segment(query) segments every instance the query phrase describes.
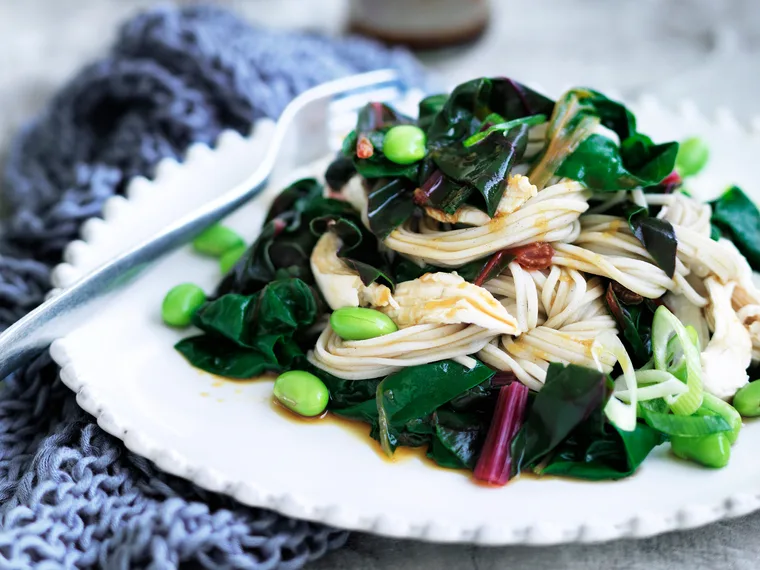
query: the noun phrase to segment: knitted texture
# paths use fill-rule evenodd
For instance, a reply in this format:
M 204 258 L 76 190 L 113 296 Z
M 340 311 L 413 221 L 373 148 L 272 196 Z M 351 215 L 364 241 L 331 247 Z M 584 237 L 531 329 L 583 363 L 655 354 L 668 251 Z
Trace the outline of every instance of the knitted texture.
M 109 56 L 85 69 L 56 96 L 42 116 L 19 134 L 9 153 L 4 180 L 4 199 L 12 210 L 0 243 L 0 328 L 5 328 L 42 301 L 49 286 L 49 268 L 60 261 L 63 247 L 76 237 L 81 222 L 99 214 L 106 198 L 121 192 L 135 175 L 148 175 L 161 157 L 181 158 L 186 147 L 195 141 L 212 145 L 222 130 L 230 128 L 246 134 L 258 117 L 276 117 L 296 94 L 318 83 L 345 75 L 383 67 L 395 67 L 413 84 L 422 75 L 411 57 L 358 38 L 336 40 L 255 29 L 218 7 L 153 10 L 126 22 Z M 0 568 L 173 568 L 181 563 L 200 568 L 294 569 L 345 543 L 346 533 L 315 524 L 293 520 L 265 510 L 244 507 L 223 496 L 204 491 L 187 482 L 160 472 L 149 462 L 128 452 L 121 442 L 105 433 L 77 406 L 73 395 L 58 380 L 58 370 L 47 354 L 7 378 L 0 395 Z

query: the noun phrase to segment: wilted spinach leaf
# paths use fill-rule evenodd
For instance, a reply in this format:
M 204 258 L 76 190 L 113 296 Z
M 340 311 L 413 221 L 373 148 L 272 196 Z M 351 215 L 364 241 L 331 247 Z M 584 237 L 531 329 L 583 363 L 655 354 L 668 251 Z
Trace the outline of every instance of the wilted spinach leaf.
M 737 248 L 747 259 L 754 270 L 760 271 L 760 213 L 757 207 L 740 188 L 733 186 L 714 201 L 710 203 L 713 211 L 711 221 L 716 226 L 735 244 Z

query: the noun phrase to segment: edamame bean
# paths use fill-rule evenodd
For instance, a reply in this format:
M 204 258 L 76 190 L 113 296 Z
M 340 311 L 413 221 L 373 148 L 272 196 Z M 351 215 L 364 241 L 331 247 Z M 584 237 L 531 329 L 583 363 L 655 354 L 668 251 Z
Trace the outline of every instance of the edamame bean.
M 203 290 L 195 284 L 189 283 L 185 283 L 176 286 L 169 291 L 164 298 L 162 305 L 162 317 L 164 322 L 170 326 L 183 327 L 190 325 L 194 314 L 206 301 L 206 296 Z
M 703 403 L 696 413 L 698 415 L 720 415 L 731 427 L 731 431 L 725 433 L 732 445 L 736 442 L 740 430 L 742 426 L 742 421 L 739 412 L 732 406 L 726 402 L 709 393 L 705 392 L 703 395 Z
M 696 462 L 708 467 L 717 468 L 725 467 L 729 463 L 731 449 L 729 437 L 725 433 L 721 432 L 699 437 L 692 438 L 686 437 L 671 437 L 671 447 L 675 455 L 681 458 Z
M 413 125 L 399 125 L 388 130 L 383 140 L 383 154 L 391 161 L 398 164 L 411 164 L 420 160 L 425 156 L 426 135 L 422 129 Z
M 705 167 L 709 157 L 709 147 L 703 140 L 697 137 L 691 137 L 680 143 L 675 165 L 677 171 L 681 177 L 686 177 L 695 175 Z
M 273 390 L 274 397 L 288 409 L 302 416 L 311 417 L 321 414 L 326 408 L 329 398 L 329 392 L 326 386 L 317 376 L 304 371 L 292 370 L 282 374 L 276 379 Z
M 760 416 L 760 380 L 756 380 L 739 389 L 733 398 L 733 406 L 743 417 L 755 417 Z
M 204 232 L 197 236 L 193 242 L 193 246 L 196 251 L 202 254 L 220 258 L 225 252 L 244 245 L 244 240 L 233 230 L 225 226 L 219 224 L 215 224 L 205 230 Z
M 385 314 L 372 309 L 355 307 L 346 307 L 334 311 L 330 317 L 330 324 L 334 332 L 344 340 L 365 340 L 388 334 L 398 330 L 396 324 Z
M 219 263 L 222 274 L 227 274 L 244 254 L 248 246 L 242 245 L 231 249 L 224 253 L 220 258 Z

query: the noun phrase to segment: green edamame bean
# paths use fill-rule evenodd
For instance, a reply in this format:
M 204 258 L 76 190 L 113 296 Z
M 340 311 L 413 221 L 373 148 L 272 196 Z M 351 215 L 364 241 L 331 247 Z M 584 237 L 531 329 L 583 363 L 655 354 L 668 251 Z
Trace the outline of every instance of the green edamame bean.
M 398 330 L 396 324 L 385 314 L 372 309 L 355 307 L 346 307 L 334 311 L 330 317 L 330 324 L 334 332 L 344 340 L 365 340 L 388 334 Z
M 739 389 L 733 398 L 733 406 L 741 416 L 748 417 L 755 417 L 760 416 L 760 380 L 756 380 Z
M 732 445 L 736 442 L 742 426 L 742 422 L 740 414 L 733 406 L 711 394 L 705 392 L 703 395 L 703 401 L 702 405 L 696 412 L 697 415 L 718 415 L 725 419 L 731 427 L 731 431 L 725 433 Z
M 193 248 L 199 253 L 215 257 L 220 257 L 226 252 L 230 250 L 244 245 L 244 240 L 233 230 L 225 226 L 219 224 L 215 224 L 208 228 L 194 239 L 193 244 Z
M 388 130 L 383 140 L 383 153 L 389 160 L 398 164 L 411 164 L 420 160 L 425 156 L 426 135 L 422 129 L 413 125 L 399 125 Z
M 681 177 L 687 177 L 695 175 L 704 168 L 709 158 L 709 148 L 706 142 L 697 137 L 691 137 L 681 142 L 679 148 L 676 159 L 675 167 Z
M 248 247 L 244 245 L 240 245 L 229 250 L 220 257 L 219 263 L 222 274 L 227 274 L 244 254 Z
M 162 317 L 164 322 L 170 326 L 183 327 L 190 325 L 194 314 L 206 301 L 206 296 L 203 290 L 195 284 L 189 283 L 185 283 L 176 286 L 169 291 L 164 298 L 162 305 Z
M 288 409 L 302 416 L 311 417 L 321 414 L 326 408 L 329 398 L 329 391 L 323 382 L 313 374 L 303 371 L 294 370 L 283 373 L 276 379 L 273 390 L 274 397 Z
M 726 434 L 721 432 L 699 437 L 692 438 L 686 437 L 671 437 L 671 447 L 675 455 L 681 458 L 693 461 L 712 468 L 720 468 L 724 467 L 728 464 L 730 457 L 730 451 L 731 447 L 729 438 Z

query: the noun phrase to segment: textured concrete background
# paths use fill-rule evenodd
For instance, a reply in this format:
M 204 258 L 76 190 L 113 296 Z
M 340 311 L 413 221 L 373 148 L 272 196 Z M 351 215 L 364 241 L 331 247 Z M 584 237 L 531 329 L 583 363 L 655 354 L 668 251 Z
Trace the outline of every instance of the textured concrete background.
M 692 99 L 706 114 L 724 106 L 743 121 L 760 121 L 760 44 L 760 4 L 755 0 L 494 0 L 494 21 L 488 33 L 474 48 L 420 56 L 446 82 L 467 79 L 478 74 L 506 74 L 556 90 L 570 84 L 587 84 L 601 89 L 612 88 L 628 99 L 649 93 L 674 106 L 683 99 Z M 688 568 L 693 569 L 755 569 L 760 567 L 760 514 L 688 532 L 681 532 L 639 541 L 619 541 L 601 545 L 542 547 L 485 548 L 434 545 L 354 534 L 348 546 L 313 565 L 312 569 L 446 569 L 483 570 L 539 568 L 583 570 Z M 157 3 L 151 0 L 0 0 L 0 154 L 15 130 L 38 111 L 53 92 L 81 66 L 101 53 L 113 38 L 118 22 L 140 9 Z M 279 27 L 311 28 L 338 34 L 343 23 L 347 0 L 225 0 L 252 21 Z M 505 517 L 519 517 L 520 513 L 505 513 Z

